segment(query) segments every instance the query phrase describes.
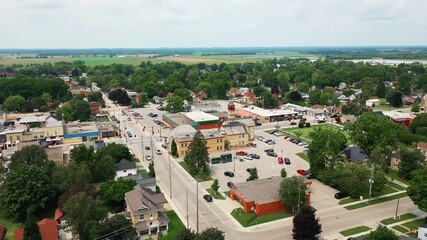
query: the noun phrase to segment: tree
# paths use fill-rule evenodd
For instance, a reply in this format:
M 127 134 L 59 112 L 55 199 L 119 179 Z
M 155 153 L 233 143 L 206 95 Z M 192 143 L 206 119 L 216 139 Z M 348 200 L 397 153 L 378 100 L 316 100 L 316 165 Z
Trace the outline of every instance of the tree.
M 218 191 L 220 186 L 219 185 L 218 179 L 214 179 L 212 185 L 211 184 L 211 189 L 215 191 L 216 193 Z
M 370 232 L 365 238 L 365 240 L 397 240 L 400 238 L 394 234 L 394 232 L 389 230 L 386 226 L 378 226 L 376 230 Z
M 148 99 L 148 94 L 145 92 L 141 92 L 139 96 L 140 102 L 140 103 L 144 105 L 145 104 L 147 104 L 149 100 Z
M 85 193 L 81 192 L 73 196 L 65 203 L 63 207 L 64 217 L 63 217 L 66 222 L 66 228 L 71 230 L 72 234 L 78 235 L 80 240 L 86 240 L 93 239 L 94 237 L 95 228 L 100 220 L 106 217 L 106 211 L 100 207 L 101 203 L 99 199 L 94 199 L 90 196 L 87 196 Z
M 196 238 L 198 240 L 214 240 L 212 239 L 219 240 L 225 240 L 224 232 L 214 227 L 210 227 L 208 228 L 207 228 L 199 234 Z
M 134 186 L 137 184 L 135 180 L 131 179 L 123 180 L 125 179 L 120 178 L 115 181 L 116 180 L 110 180 L 101 184 L 100 186 L 99 195 L 101 199 L 102 200 L 108 204 L 112 206 L 116 206 L 122 204 L 123 204 L 124 200 L 125 193 L 130 191 L 133 190 Z
M 88 101 L 91 102 L 99 102 L 103 100 L 102 93 L 101 91 L 93 91 L 95 92 L 91 92 L 87 97 Z
M 44 106 L 45 109 L 47 104 L 46 102 L 43 98 L 39 97 L 35 97 L 31 99 L 30 102 L 33 108 L 37 109 L 41 111 L 41 110 Z
M 280 185 L 279 193 L 282 199 L 282 203 L 286 206 L 290 208 L 292 208 L 292 212 L 295 212 L 295 208 L 299 205 L 301 205 L 304 201 L 305 203 L 305 188 L 304 179 L 303 177 L 295 176 L 291 176 L 293 177 L 283 179 Z
M 182 230 L 178 232 L 174 239 L 175 240 L 195 240 L 197 236 L 197 234 L 193 231 L 191 229 L 183 228 Z
M 412 133 L 417 133 L 417 129 L 420 128 L 427 127 L 427 113 L 422 113 L 417 115 L 409 126 L 409 130 L 410 129 Z
M 409 198 L 410 197 L 411 198 L 415 205 L 416 205 L 423 211 L 427 211 L 427 168 L 423 167 L 412 172 L 412 179 L 410 183 L 410 185 L 407 190 Z
M 82 192 L 89 196 L 95 197 L 96 193 L 96 189 L 94 186 L 90 185 L 86 186 L 88 187 L 84 187 L 76 186 L 72 187 L 66 191 L 66 192 L 59 196 L 58 203 L 58 208 L 62 210 L 65 203 L 72 197 L 78 193 Z
M 308 82 L 302 82 L 298 84 L 297 83 L 297 88 L 298 92 L 307 93 L 309 93 L 309 89 L 310 87 Z
M 112 91 L 111 91 L 108 96 L 109 99 L 118 103 L 121 105 L 125 105 L 126 106 L 130 105 L 131 101 L 131 100 L 126 91 L 121 89 L 116 89 Z
M 175 139 L 172 139 L 171 148 L 171 155 L 175 157 L 178 157 L 177 146 L 175 141 L 173 140 Z
M 114 215 L 113 217 L 105 219 L 97 225 L 96 230 L 96 235 L 95 233 L 96 238 L 101 238 L 108 235 L 108 239 L 113 240 L 132 239 L 136 239 L 137 234 L 135 229 L 132 224 L 133 223 L 124 216 L 120 214 L 121 215 Z
M 52 180 L 50 174 L 39 167 L 35 165 L 19 165 L 12 170 L 5 180 L 2 187 L 2 191 L 0 191 L 0 210 L 6 217 L 21 220 L 26 218 L 27 211 L 33 212 L 45 208 L 47 203 L 53 198 L 55 194 L 52 187 Z
M 90 107 L 88 102 L 83 100 L 78 100 L 80 101 L 76 101 L 73 106 L 73 119 L 79 120 L 82 121 L 88 121 L 90 118 L 91 112 Z
M 361 115 L 355 123 L 347 127 L 350 137 L 354 143 L 366 152 L 370 154 L 374 148 L 378 147 L 389 151 L 396 148 L 397 146 L 398 125 L 390 121 L 385 118 L 379 118 L 376 113 L 372 112 L 368 112 Z
M 384 98 L 386 94 L 386 89 L 385 85 L 383 81 L 379 80 L 377 83 L 376 90 L 376 96 L 380 98 Z
M 37 222 L 32 213 L 28 213 L 24 224 L 24 234 L 23 239 L 26 240 L 42 240 L 41 234 Z
M 52 102 L 53 100 L 52 96 L 48 93 L 44 92 L 41 96 L 41 98 L 43 98 L 46 103 Z
M 247 179 L 247 181 L 251 181 L 256 180 L 260 177 L 258 177 L 258 172 L 257 168 L 251 168 L 249 172 L 250 176 Z
M 116 164 L 119 162 L 123 159 L 131 160 L 132 156 L 130 152 L 128 147 L 126 145 L 115 143 L 110 143 L 105 147 L 97 151 L 96 156 L 97 157 L 101 158 L 107 155 L 111 156 Z
M 322 231 L 321 229 L 321 225 L 319 222 L 319 218 L 316 218 L 315 214 L 315 210 L 309 207 L 303 206 L 305 207 L 302 207 L 300 212 L 293 218 L 293 226 L 292 233 L 293 239 L 298 240 L 309 240 L 307 239 L 314 240 L 319 239 L 319 236 Z
M 201 132 L 197 131 L 194 136 L 193 140 L 192 141 L 189 145 L 187 155 L 189 164 L 194 168 L 196 174 L 200 173 L 200 172 L 209 162 L 209 154 L 206 142 L 203 138 L 203 136 Z
M 23 112 L 25 100 L 22 96 L 18 95 L 15 95 L 7 98 L 4 102 L 3 106 L 6 110 L 11 111 Z
M 172 113 L 180 112 L 184 110 L 184 99 L 179 96 L 169 96 L 168 98 L 167 96 L 165 110 Z
M 92 181 L 92 175 L 90 169 L 85 162 L 79 164 L 73 161 L 70 164 L 57 167 L 54 172 L 52 176 L 53 181 L 53 185 L 56 191 L 60 193 L 63 193 L 67 191 L 72 188 L 86 189 L 89 188 Z
M 419 112 L 420 110 L 420 105 L 418 104 L 413 104 L 411 110 L 413 112 Z
M 155 178 L 156 176 L 154 166 L 154 162 L 150 162 L 149 167 L 148 165 L 149 170 L 148 172 L 148 176 L 151 177 Z
M 175 90 L 173 95 L 176 96 L 178 96 L 185 100 L 190 101 L 194 100 L 193 99 L 191 95 L 189 90 L 184 88 L 180 88 L 182 89 L 177 89 Z
M 91 170 L 92 178 L 94 183 L 100 183 L 114 178 L 116 174 L 116 167 L 114 159 L 111 156 L 108 155 L 101 157 L 95 157 L 94 160 L 89 166 Z
M 415 170 L 420 167 L 420 164 L 424 162 L 425 158 L 425 156 L 418 151 L 412 152 L 414 151 L 402 150 L 401 153 L 401 162 L 399 168 L 399 174 L 405 179 L 410 179 L 411 177 L 411 173 Z
M 387 158 L 386 154 L 382 148 L 378 147 L 377 147 L 373 149 L 369 157 L 369 164 L 374 167 L 381 170 L 386 171 L 388 167 Z
M 287 174 L 286 169 L 282 168 L 284 169 L 281 169 L 281 176 L 282 178 L 286 178 L 287 176 Z
M 395 107 L 399 107 L 403 105 L 402 100 L 402 93 L 398 91 L 393 89 L 389 89 L 387 92 L 386 97 L 387 100 L 391 106 Z
M 34 165 L 39 167 L 43 167 L 44 166 L 49 162 L 46 151 L 41 147 L 37 145 L 31 145 L 23 147 L 21 150 L 16 151 L 12 156 L 11 159 L 11 163 L 8 167 L 12 170 L 16 167 L 20 165 Z
M 302 100 L 302 98 L 301 94 L 297 91 L 294 91 L 290 92 L 289 96 L 289 100 L 292 102 L 298 102 Z
M 66 122 L 68 122 L 72 120 L 74 116 L 74 111 L 73 106 L 69 103 L 64 103 L 61 107 L 56 109 L 55 114 L 56 118 L 59 120 L 63 120 Z
M 312 141 L 309 146 L 308 156 L 310 163 L 310 171 L 316 174 L 323 169 L 327 167 L 333 167 L 340 160 L 339 153 L 346 147 L 347 140 L 343 133 L 333 129 L 323 128 L 318 128 L 309 134 Z

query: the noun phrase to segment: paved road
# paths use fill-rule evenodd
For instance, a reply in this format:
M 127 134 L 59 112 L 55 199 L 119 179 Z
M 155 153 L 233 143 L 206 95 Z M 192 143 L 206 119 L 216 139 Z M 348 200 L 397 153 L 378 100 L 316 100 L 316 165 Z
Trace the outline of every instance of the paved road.
M 199 231 L 212 226 L 217 227 L 225 232 L 226 239 L 291 239 L 292 223 L 292 219 L 290 218 L 245 229 L 238 224 L 235 220 L 230 217 L 229 213 L 232 207 L 226 209 L 222 208 L 217 204 L 213 203 L 208 203 L 203 200 L 202 195 L 206 193 L 205 189 L 201 187 L 196 191 L 196 181 L 173 159 L 170 162 L 171 167 L 169 172 L 169 161 L 166 151 L 162 150 L 162 155 L 155 155 L 154 159 L 157 181 L 172 207 L 180 217 L 184 224 L 186 224 L 187 208 L 187 204 L 186 191 L 188 191 L 188 208 L 189 224 L 192 229 L 196 229 L 196 206 L 197 202 L 196 193 L 198 193 L 199 205 Z M 364 225 L 370 226 L 374 228 L 380 220 L 393 216 L 395 209 L 397 200 L 386 203 L 372 206 L 353 211 L 349 211 L 339 206 L 332 207 L 319 211 L 316 216 L 320 217 L 323 230 L 322 236 L 326 239 L 344 239 L 338 232 L 353 227 Z M 138 136 L 143 135 L 144 145 L 151 144 L 151 140 L 150 131 L 142 132 L 139 124 L 133 120 L 125 124 L 127 128 Z M 411 212 L 419 215 L 424 213 L 419 210 L 412 202 L 409 198 L 402 198 L 400 204 L 399 213 Z M 141 159 L 143 159 L 143 151 L 141 137 L 128 138 L 128 144 L 133 152 Z M 156 149 L 161 149 L 161 143 L 159 137 L 155 135 L 153 142 Z M 172 199 L 169 199 L 170 193 L 170 175 L 172 180 Z M 143 165 L 148 165 L 147 161 L 142 160 Z

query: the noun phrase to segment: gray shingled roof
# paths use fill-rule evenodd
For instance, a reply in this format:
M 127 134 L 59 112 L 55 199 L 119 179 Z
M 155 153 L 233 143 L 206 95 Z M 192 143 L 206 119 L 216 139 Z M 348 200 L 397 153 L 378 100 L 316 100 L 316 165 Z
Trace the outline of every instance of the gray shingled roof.
M 123 170 L 136 169 L 137 167 L 136 168 L 136 163 L 123 158 L 118 164 L 117 162 L 116 169 L 118 171 Z
M 368 160 L 368 157 L 361 148 L 357 147 L 346 147 L 343 151 L 338 154 L 343 156 L 349 160 L 358 163 L 363 163 L 363 162 Z

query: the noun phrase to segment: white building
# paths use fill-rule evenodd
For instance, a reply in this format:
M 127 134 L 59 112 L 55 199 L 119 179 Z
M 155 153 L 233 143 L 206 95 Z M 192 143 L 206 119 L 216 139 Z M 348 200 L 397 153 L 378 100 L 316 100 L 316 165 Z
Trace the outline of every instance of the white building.
M 379 99 L 371 99 L 366 101 L 366 106 L 369 107 L 375 106 L 379 106 L 381 102 L 380 101 Z
M 418 232 L 418 239 L 425 240 L 427 240 L 427 224 L 425 224 L 420 226 L 419 225 Z
M 132 162 L 126 159 L 122 159 L 116 166 L 116 173 L 115 180 L 116 180 L 121 177 L 123 177 L 135 175 L 137 174 L 137 170 L 136 163 L 134 162 Z

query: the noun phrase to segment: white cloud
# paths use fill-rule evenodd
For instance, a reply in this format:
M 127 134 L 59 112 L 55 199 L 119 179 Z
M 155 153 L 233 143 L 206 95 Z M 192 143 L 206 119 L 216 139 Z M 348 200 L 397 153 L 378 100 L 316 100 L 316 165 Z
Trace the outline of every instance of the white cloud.
M 421 0 L 285 0 L 118 0 L 0 0 L 0 28 L 2 33 L 0 39 L 0 48 L 53 48 L 66 47 L 70 48 L 115 47 L 200 47 L 223 46 L 255 46 L 356 45 L 423 45 L 427 44 L 426 16 L 423 9 L 427 8 L 427 1 Z

